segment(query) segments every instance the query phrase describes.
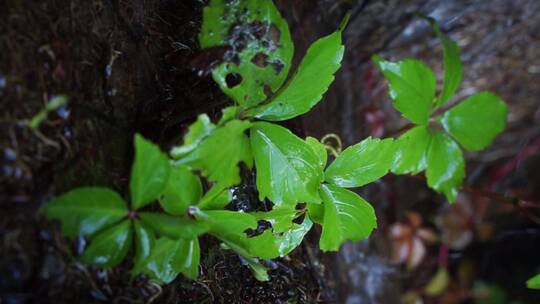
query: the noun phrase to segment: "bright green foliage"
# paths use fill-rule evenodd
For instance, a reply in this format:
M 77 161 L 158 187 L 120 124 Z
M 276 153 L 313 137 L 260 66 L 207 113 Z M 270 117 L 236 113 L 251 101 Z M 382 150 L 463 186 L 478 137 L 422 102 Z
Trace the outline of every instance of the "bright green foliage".
M 319 159 L 311 147 L 304 141 L 293 134 L 286 128 L 269 123 L 259 122 L 254 125 L 251 131 L 251 144 L 254 155 L 257 172 L 256 184 L 261 200 L 267 197 L 277 206 L 286 205 L 294 205 L 299 202 L 307 202 L 316 203 L 320 201 L 317 191 L 319 183 L 323 181 L 323 171 L 319 165 Z
M 65 236 L 70 237 L 90 235 L 107 226 L 118 221 L 127 215 L 128 211 L 124 200 L 115 192 L 107 188 L 95 187 L 82 187 L 70 191 L 51 201 L 43 207 L 42 211 L 47 218 L 61 221 L 62 225 L 62 232 Z
M 106 229 L 97 234 L 91 241 L 90 245 L 83 253 L 80 258 L 83 263 L 99 267 L 108 268 L 118 265 L 125 257 L 130 247 L 132 240 L 131 222 L 128 220 L 121 221 L 121 223 Z
M 437 191 L 444 193 L 447 198 L 450 202 L 454 202 L 457 196 L 458 190 L 462 182 L 465 175 L 465 167 L 463 155 L 459 147 L 450 137 L 443 133 L 437 131 L 432 138 L 428 153 L 426 174 L 428 185 Z
M 201 174 L 210 180 L 225 186 L 230 186 L 240 183 L 239 169 L 238 164 L 243 161 L 250 169 L 253 161 L 248 136 L 243 132 L 251 126 L 251 122 L 238 120 L 232 120 L 222 127 L 215 130 L 205 139 L 200 144 L 196 149 L 184 157 L 176 161 L 177 164 L 186 164 L 196 169 L 201 170 Z
M 167 213 L 175 215 L 183 215 L 185 212 L 188 206 L 196 204 L 201 198 L 202 194 L 202 186 L 199 178 L 190 170 L 185 166 L 180 165 L 178 166 L 173 166 L 170 171 L 170 176 L 166 186 L 159 199 L 160 204 Z
M 443 49 L 444 76 L 443 81 L 443 87 L 439 97 L 436 102 L 436 106 L 440 106 L 453 97 L 460 84 L 462 77 L 462 66 L 460 58 L 460 54 L 459 45 L 450 38 L 444 34 L 443 34 L 435 20 L 431 17 L 421 16 L 429 21 L 433 29 L 441 42 Z
M 430 119 L 430 113 L 453 96 L 462 77 L 457 45 L 435 28 L 443 43 L 445 71 L 443 88 L 439 97 L 435 95 L 435 77 L 429 68 L 417 60 L 408 59 L 395 63 L 373 57 L 387 79 L 395 107 L 407 118 L 417 125 L 396 140 L 368 138 L 340 152 L 327 145 L 312 137 L 301 139 L 282 126 L 254 119 L 278 121 L 295 117 L 308 111 L 319 102 L 331 83 L 343 57 L 341 34 L 347 17 L 337 32 L 314 42 L 288 83 L 282 87 L 289 70 L 293 49 L 288 27 L 270 0 L 211 0 L 205 9 L 200 42 L 210 52 L 224 52 L 223 59 L 213 70 L 212 75 L 224 92 L 236 101 L 235 105 L 224 109 L 218 123 L 214 124 L 206 114 L 199 115 L 184 137 L 183 144 L 172 149 L 169 158 L 155 145 L 139 136 L 135 135 L 135 154 L 129 186 L 131 203 L 127 204 L 116 192 L 105 188 L 89 187 L 75 189 L 49 202 L 42 210 L 46 218 L 61 220 L 63 234 L 71 238 L 78 235 L 89 237 L 90 243 L 80 258 L 84 263 L 106 268 L 119 264 L 133 247 L 134 265 L 132 275 L 143 273 L 161 283 L 169 283 L 181 273 L 192 280 L 198 276 L 200 259 L 199 236 L 208 234 L 220 240 L 222 248 L 234 250 L 252 270 L 256 278 L 263 281 L 269 279 L 267 269 L 259 260 L 285 256 L 298 247 L 315 222 L 323 227 L 319 247 L 324 251 L 336 251 L 347 240 L 355 241 L 368 237 L 378 224 L 371 205 L 355 193 L 341 187 L 359 187 L 375 181 L 391 170 L 395 173 L 418 173 L 425 169 L 429 186 L 454 201 L 465 174 L 464 160 L 459 146 L 450 135 L 468 150 L 478 150 L 487 146 L 505 126 L 506 106 L 499 98 L 487 92 L 474 95 L 443 114 L 441 119 Z M 248 170 L 252 169 L 255 160 L 256 182 L 259 199 L 272 201 L 271 211 L 251 213 L 225 210 L 231 206 L 233 186 L 241 183 L 240 166 L 242 161 Z M 229 87 L 226 78 L 235 73 L 242 78 L 239 84 Z M 438 122 L 442 123 L 449 135 L 431 128 Z M 327 149 L 335 158 L 329 166 Z M 154 213 L 141 211 L 148 204 Z M 203 184 L 210 188 L 203 194 Z
M 183 273 L 187 278 L 195 279 L 199 273 L 200 250 L 198 239 L 187 240 L 189 239 L 182 239 L 174 240 L 164 237 L 157 240 L 151 254 L 145 259 L 135 265 L 135 272 L 140 273 L 145 273 L 158 280 L 158 282 L 167 284 L 174 280 L 179 273 Z
M 244 106 L 254 106 L 266 99 L 265 88 L 267 88 L 272 92 L 276 92 L 287 76 L 294 50 L 288 26 L 271 0 L 252 0 L 238 1 L 212 0 L 203 12 L 203 22 L 199 39 L 202 49 L 229 46 L 224 56 L 224 62 L 218 65 L 212 72 L 212 76 L 224 93 L 228 95 L 238 104 Z M 226 78 L 235 74 L 240 75 L 240 84 L 228 86 Z
M 402 115 L 411 121 L 419 125 L 427 125 L 429 116 L 435 97 L 436 79 L 431 69 L 421 62 L 414 59 L 407 59 L 396 62 L 385 61 L 377 55 L 373 59 L 380 69 L 389 83 L 389 92 L 395 108 L 402 113 Z
M 185 238 L 191 239 L 199 236 L 208 230 L 208 226 L 204 223 L 185 218 L 156 213 L 150 213 L 144 212 L 139 215 L 142 222 L 144 224 L 160 235 L 162 235 L 172 239 Z
M 131 200 L 133 208 L 139 208 L 155 200 L 165 188 L 169 174 L 170 167 L 166 155 L 161 152 L 159 148 L 139 135 L 135 135 L 135 158 L 131 172 L 130 185 Z
M 536 275 L 527 280 L 526 283 L 527 288 L 533 289 L 537 289 L 540 290 L 540 273 Z
M 418 126 L 411 129 L 399 137 L 399 138 L 396 142 L 397 149 L 394 158 L 394 162 L 391 171 L 397 174 L 404 174 L 409 173 L 416 174 L 424 170 L 427 164 L 427 154 L 431 140 L 431 134 L 426 126 Z
M 135 264 L 139 263 L 145 259 L 149 256 L 151 251 L 154 246 L 155 240 L 155 235 L 153 231 L 147 228 L 140 221 L 136 220 L 137 221 L 133 221 L 134 226 L 135 240 L 135 259 L 134 257 Z
M 446 112 L 443 116 L 441 121 L 445 129 L 466 149 L 472 151 L 477 151 L 486 148 L 505 127 L 506 123 L 507 109 L 506 104 L 497 96 L 489 92 L 482 92 L 469 97 Z
M 175 147 L 171 150 L 171 156 L 174 158 L 179 158 L 193 151 L 201 142 L 205 138 L 217 127 L 211 122 L 209 117 L 205 114 L 201 114 L 193 124 L 191 124 L 185 137 L 183 145 Z
M 355 193 L 339 187 L 331 185 L 323 184 L 320 191 L 324 204 L 324 212 L 323 229 L 319 245 L 322 251 L 337 251 L 342 243 L 347 240 L 357 241 L 370 235 L 371 231 L 377 226 L 375 212 L 371 205 Z
M 325 181 L 341 187 L 359 187 L 377 180 L 387 174 L 392 165 L 395 148 L 393 139 L 386 139 L 382 140 L 369 137 L 361 142 L 346 149 L 339 155 L 325 171 Z
M 341 40 L 341 31 L 337 31 L 332 34 L 319 39 L 311 45 L 296 72 L 286 86 L 273 97 L 269 103 L 248 111 L 248 115 L 261 119 L 273 121 L 277 121 L 286 120 L 298 116 L 307 112 L 316 104 L 321 100 L 323 95 L 333 81 L 335 72 L 339 69 L 343 57 L 344 49 Z

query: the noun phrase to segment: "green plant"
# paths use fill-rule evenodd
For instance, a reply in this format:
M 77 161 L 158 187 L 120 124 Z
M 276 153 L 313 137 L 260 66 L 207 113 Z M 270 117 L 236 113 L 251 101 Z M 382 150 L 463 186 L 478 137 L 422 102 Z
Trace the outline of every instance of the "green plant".
M 331 148 L 312 137 L 300 138 L 285 128 L 272 122 L 290 119 L 305 113 L 321 100 L 341 63 L 344 50 L 340 37 L 348 19 L 346 17 L 337 31 L 314 42 L 296 70 L 286 81 L 293 53 L 293 45 L 287 25 L 270 0 L 225 1 L 214 0 L 204 9 L 200 47 L 225 49 L 223 60 L 213 67 L 212 76 L 221 89 L 233 100 L 235 105 L 224 109 L 220 120 L 215 124 L 204 113 L 190 126 L 182 144 L 173 148 L 168 158 L 157 146 L 135 135 L 135 155 L 129 186 L 130 206 L 114 191 L 101 187 L 78 188 L 56 198 L 42 208 L 48 218 L 61 220 L 63 234 L 68 237 L 79 235 L 90 238 L 90 245 L 79 258 L 83 263 L 103 267 L 113 267 L 123 260 L 134 243 L 134 261 L 133 274 L 144 273 L 164 284 L 170 282 L 180 273 L 192 279 L 197 276 L 200 257 L 198 237 L 208 233 L 223 242 L 223 248 L 235 251 L 249 264 L 258 280 L 268 280 L 268 275 L 261 261 L 286 255 L 299 245 L 314 223 L 323 225 L 319 246 L 324 251 L 335 251 L 347 240 L 358 240 L 368 237 L 377 225 L 374 210 L 370 204 L 349 188 L 357 188 L 378 180 L 391 170 L 396 173 L 417 173 L 427 168 L 428 184 L 453 201 L 464 174 L 464 162 L 459 147 L 449 136 L 439 131 L 432 131 L 428 124 L 430 111 L 440 106 L 453 96 L 462 75 L 457 46 L 434 26 L 445 47 L 445 78 L 442 93 L 435 99 L 435 79 L 431 70 L 418 61 L 410 59 L 394 63 L 374 58 L 389 81 L 395 107 L 407 118 L 418 125 L 397 140 L 368 138 L 343 150 Z M 485 147 L 502 128 L 491 129 L 493 121 L 503 120 L 507 109 L 495 95 L 484 93 L 469 98 L 444 114 L 440 120 L 447 131 L 466 148 L 476 150 Z M 231 199 L 230 188 L 241 183 L 240 166 L 242 162 L 248 170 L 256 170 L 256 187 L 261 201 L 268 200 L 273 204 L 270 210 L 251 212 L 225 210 Z M 335 159 L 328 165 L 328 150 Z M 461 121 L 467 122 L 469 129 L 463 130 Z M 493 113 L 495 107 L 505 109 Z
M 526 281 L 526 284 L 527 288 L 534 289 L 540 289 L 540 273 L 539 273 L 534 276 L 530 278 Z

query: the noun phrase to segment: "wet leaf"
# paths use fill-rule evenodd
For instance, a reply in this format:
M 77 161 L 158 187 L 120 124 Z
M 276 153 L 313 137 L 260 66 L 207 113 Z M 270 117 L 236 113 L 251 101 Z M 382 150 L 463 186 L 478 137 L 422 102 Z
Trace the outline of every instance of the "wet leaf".
M 453 97 L 460 84 L 462 77 L 462 65 L 460 59 L 460 49 L 456 42 L 442 32 L 434 19 L 429 17 L 425 17 L 431 24 L 443 47 L 443 56 L 444 72 L 443 87 L 439 97 L 436 102 L 436 106 L 441 106 Z
M 135 239 L 135 245 L 136 251 L 134 260 L 135 264 L 139 263 L 146 259 L 150 254 L 155 242 L 155 236 L 152 230 L 146 228 L 139 220 L 132 221 L 134 225 Z
M 199 273 L 200 255 L 200 249 L 198 239 L 184 239 L 172 240 L 162 236 L 156 243 L 149 256 L 142 262 L 137 264 L 133 270 L 137 273 L 143 273 L 147 274 L 152 278 L 163 284 L 167 284 L 171 282 L 181 273 L 191 279 L 196 279 Z
M 323 184 L 320 191 L 324 207 L 324 217 L 321 238 L 319 244 L 322 251 L 337 251 L 343 242 L 347 240 L 357 241 L 365 238 L 369 236 L 373 229 L 377 227 L 375 212 L 372 206 L 355 193 L 350 191 L 333 185 Z
M 275 121 L 287 120 L 307 112 L 322 99 L 323 95 L 333 81 L 335 72 L 340 68 L 344 50 L 341 38 L 341 31 L 337 31 L 332 34 L 317 40 L 310 46 L 306 54 L 295 73 L 287 84 L 273 97 L 269 103 L 248 111 L 246 115 L 266 120 Z
M 230 186 L 240 183 L 239 167 L 238 166 L 240 162 L 244 162 L 250 169 L 253 162 L 248 136 L 243 132 L 251 126 L 251 123 L 247 121 L 233 120 L 221 127 L 216 129 L 205 139 L 200 144 L 196 149 L 184 157 L 176 161 L 176 165 L 184 164 L 201 171 L 201 174 L 210 180 L 224 186 Z
M 407 59 L 396 62 L 384 61 L 380 56 L 374 56 L 373 59 L 389 83 L 390 96 L 393 100 L 393 104 L 396 109 L 401 112 L 403 116 L 418 125 L 427 125 L 430 112 L 432 108 L 435 97 L 436 80 L 432 70 L 420 61 L 413 59 Z
M 416 174 L 420 172 L 426 168 L 427 160 L 427 154 L 431 138 L 430 132 L 426 126 L 416 126 L 399 137 L 396 141 L 397 150 L 396 151 L 391 171 L 396 174 L 405 174 L 409 173 Z
M 224 62 L 219 64 L 212 72 L 212 76 L 224 93 L 231 97 L 238 104 L 242 106 L 253 106 L 268 98 L 265 91 L 276 92 L 287 76 L 294 50 L 287 22 L 283 19 L 271 0 L 257 0 L 235 1 L 213 0 L 203 9 L 203 22 L 199 39 L 202 49 L 223 45 L 230 45 L 230 50 L 224 54 Z
M 102 268 L 109 268 L 118 265 L 125 257 L 131 245 L 132 239 L 131 221 L 125 220 L 120 223 L 104 230 L 100 232 L 91 240 L 90 244 L 81 255 L 80 259 L 84 264 L 91 265 Z
M 132 168 L 130 182 L 130 190 L 132 205 L 134 209 L 140 208 L 157 199 L 165 187 L 168 179 L 170 166 L 166 155 L 162 153 L 159 147 L 148 141 L 138 134 L 135 134 L 135 156 Z
M 199 208 L 202 210 L 219 210 L 223 209 L 227 204 L 231 202 L 232 198 L 231 191 L 227 188 L 217 184 L 214 184 L 205 194 L 202 198 L 197 206 Z
M 540 291 L 540 273 L 530 278 L 526 281 L 526 284 L 527 288 L 532 289 L 539 289 Z
M 323 178 L 322 168 L 318 166 L 319 158 L 308 144 L 285 128 L 271 123 L 257 122 L 251 130 L 251 145 L 253 150 L 257 172 L 256 182 L 260 199 L 268 198 L 278 207 L 284 205 L 293 206 L 300 202 L 307 202 L 318 203 L 320 199 L 317 192 L 318 187 Z
M 159 235 L 161 236 L 165 236 L 172 239 L 177 239 L 181 238 L 186 239 L 193 239 L 208 231 L 208 226 L 204 223 L 189 219 L 166 215 L 164 214 L 143 212 L 139 214 L 142 223 Z
M 91 235 L 103 228 L 120 220 L 128 214 L 127 206 L 123 199 L 115 192 L 110 189 L 102 187 L 81 187 L 70 191 L 52 200 L 42 207 L 43 214 L 49 219 L 55 219 L 61 221 L 62 232 L 64 236 L 69 237 Z
M 326 166 L 328 155 L 327 151 L 324 145 L 318 139 L 308 136 L 305 140 L 307 144 L 311 146 L 311 147 L 317 156 L 318 158 L 318 164 L 323 170 Z
M 461 149 L 448 135 L 438 132 L 433 135 L 428 153 L 426 175 L 429 186 L 440 193 L 444 193 L 449 202 L 453 202 L 456 200 L 459 188 L 460 188 L 465 175 L 465 165 Z
M 349 147 L 342 152 L 330 165 L 325 172 L 325 180 L 329 183 L 342 187 L 359 187 L 377 180 L 387 174 L 393 162 L 395 149 L 396 148 L 393 139 L 386 139 L 382 140 L 369 137 L 358 144 Z
M 472 151 L 477 151 L 486 148 L 494 139 L 498 134 L 504 130 L 506 124 L 507 110 L 506 104 L 497 96 L 489 92 L 481 92 L 469 97 L 446 112 L 443 116 L 441 121 L 445 129 L 466 149 Z
M 175 215 L 184 215 L 186 210 L 190 205 L 196 205 L 199 201 L 202 195 L 202 186 L 199 177 L 193 174 L 189 168 L 185 166 L 180 165 L 178 166 L 172 166 L 170 170 L 170 176 L 167 182 L 167 184 L 159 199 L 160 204 L 167 213 Z
M 191 124 L 186 135 L 185 136 L 183 145 L 174 147 L 171 151 L 171 157 L 176 158 L 180 158 L 184 156 L 195 149 L 201 142 L 205 138 L 212 133 L 212 132 L 216 127 L 210 120 L 210 118 L 205 114 L 201 114 L 193 124 Z
M 232 211 L 219 211 L 198 211 L 195 215 L 199 221 L 206 223 L 209 227 L 209 233 L 215 236 L 229 246 L 235 246 L 243 249 L 247 251 L 249 247 L 247 235 L 245 231 L 249 229 L 257 229 L 257 219 L 252 215 L 247 213 Z

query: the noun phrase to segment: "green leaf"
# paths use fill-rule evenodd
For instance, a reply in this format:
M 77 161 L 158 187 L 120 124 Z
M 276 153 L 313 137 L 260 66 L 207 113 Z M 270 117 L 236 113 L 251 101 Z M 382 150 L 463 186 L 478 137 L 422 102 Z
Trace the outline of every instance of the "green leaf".
M 256 229 L 258 225 L 256 219 L 253 215 L 246 213 L 234 211 L 198 211 L 195 215 L 197 219 L 207 224 L 210 228 L 209 233 L 213 235 L 225 243 L 229 246 L 234 246 L 248 250 L 248 239 L 245 231 L 249 229 Z
M 260 281 L 269 281 L 269 276 L 267 272 L 267 268 L 261 264 L 258 259 L 249 254 L 246 250 L 233 244 L 222 244 L 222 248 L 232 250 L 238 254 L 241 258 L 241 260 L 247 263 L 256 279 Z
M 312 222 L 307 216 L 301 224 L 297 224 L 289 221 L 287 229 L 280 229 L 279 224 L 275 226 L 273 224 L 272 229 L 265 230 L 261 235 L 249 238 L 250 253 L 258 258 L 267 259 L 271 259 L 284 256 L 288 254 L 300 245 L 305 235 L 308 233 L 312 226 Z
M 252 166 L 253 160 L 248 138 L 244 131 L 250 127 L 251 123 L 247 121 L 233 120 L 223 126 L 213 131 L 196 149 L 186 156 L 176 161 L 176 164 L 186 164 L 196 169 L 201 170 L 201 174 L 210 180 L 224 186 L 229 186 L 237 184 L 241 182 L 238 164 L 243 161 L 250 169 Z
M 160 204 L 166 212 L 175 215 L 184 215 L 186 210 L 190 205 L 196 205 L 199 201 L 202 195 L 202 186 L 199 177 L 193 174 L 189 168 L 185 166 L 180 165 L 178 166 L 172 166 L 170 170 L 170 176 L 167 182 L 167 184 L 159 199 Z
M 81 262 L 88 265 L 93 265 L 102 268 L 109 268 L 118 265 L 125 257 L 131 245 L 132 239 L 131 221 L 127 219 L 112 227 L 106 229 L 97 234 L 91 241 L 89 246 L 85 249 L 80 258 Z
M 434 19 L 429 17 L 423 17 L 428 20 L 442 44 L 443 48 L 443 52 L 444 74 L 443 87 L 439 97 L 436 102 L 436 106 L 440 106 L 453 97 L 460 84 L 462 77 L 462 65 L 460 59 L 460 50 L 458 45 L 451 38 L 444 34 L 442 32 Z
M 62 234 L 67 237 L 91 235 L 103 228 L 120 220 L 128 214 L 128 210 L 125 202 L 117 193 L 107 188 L 97 187 L 82 187 L 70 191 L 52 200 L 42 207 L 42 211 L 48 219 L 55 219 L 61 221 L 62 227 Z
M 396 146 L 393 139 L 386 139 L 382 140 L 369 137 L 357 144 L 349 147 L 342 152 L 330 165 L 325 172 L 325 180 L 330 183 L 343 187 L 359 187 L 377 180 L 387 174 L 392 165 Z
M 263 220 L 267 221 L 272 224 L 272 229 L 277 232 L 283 232 L 290 229 L 293 225 L 293 219 L 299 215 L 299 211 L 294 209 L 274 209 L 267 212 L 258 212 L 250 213 L 254 216 L 259 220 Z
M 375 213 L 372 206 L 355 193 L 350 191 L 333 185 L 323 184 L 320 191 L 324 206 L 324 218 L 322 232 L 319 245 L 322 251 L 337 251 L 343 242 L 347 240 L 357 241 L 368 237 L 377 225 Z
M 449 136 L 440 132 L 438 132 L 433 135 L 428 153 L 426 175 L 429 186 L 440 193 L 444 193 L 449 202 L 453 202 L 457 199 L 458 190 L 461 185 L 465 175 L 465 165 L 461 149 Z
M 166 155 L 162 153 L 159 147 L 148 141 L 138 134 L 135 134 L 135 156 L 132 168 L 130 182 L 130 190 L 132 205 L 134 209 L 140 208 L 157 199 L 165 187 L 169 176 L 169 171 L 170 167 Z
M 327 151 L 324 144 L 321 143 L 318 139 L 308 136 L 305 140 L 307 144 L 311 146 L 311 147 L 315 153 L 318 159 L 318 163 L 320 167 L 324 170 L 326 166 L 328 155 Z
M 391 171 L 396 174 L 405 174 L 409 173 L 416 174 L 420 172 L 426 168 L 427 160 L 427 154 L 431 140 L 431 134 L 426 126 L 416 126 L 399 137 L 396 141 L 397 150 L 396 151 L 393 164 Z
M 489 92 L 481 92 L 469 97 L 446 112 L 443 116 L 441 121 L 445 129 L 466 149 L 472 151 L 482 150 L 490 144 L 498 134 L 504 130 L 506 124 L 507 110 L 506 104 L 497 96 Z
M 224 208 L 227 204 L 231 202 L 232 198 L 231 190 L 218 184 L 213 185 L 209 191 L 204 195 L 197 206 L 199 208 L 202 210 L 220 210 Z
M 183 145 L 174 147 L 171 151 L 171 157 L 176 159 L 180 158 L 193 151 L 201 142 L 205 138 L 212 133 L 212 132 L 216 127 L 210 120 L 210 118 L 205 114 L 201 114 L 193 124 L 191 124 L 186 135 L 185 136 Z
M 436 80 L 434 75 L 430 68 L 418 60 L 408 59 L 396 62 L 383 61 L 381 57 L 375 55 L 373 59 L 389 83 L 389 90 L 390 96 L 393 100 L 394 107 L 405 117 L 416 124 L 423 125 L 427 125 L 431 109 L 435 98 Z
M 189 219 L 155 213 L 150 213 L 144 212 L 139 214 L 139 216 L 143 224 L 150 228 L 160 236 L 165 236 L 172 239 L 177 239 L 181 238 L 186 239 L 193 239 L 208 231 L 208 226 L 204 223 Z
M 153 247 L 155 243 L 155 236 L 152 230 L 146 228 L 139 220 L 133 221 L 134 226 L 136 251 L 134 260 L 135 264 L 139 263 L 146 259 L 150 254 Z
M 224 93 L 234 99 L 237 104 L 244 106 L 253 106 L 268 98 L 264 90 L 275 92 L 282 85 L 288 73 L 294 49 L 287 22 L 283 19 L 271 0 L 254 0 L 236 1 L 212 0 L 208 6 L 203 9 L 203 22 L 199 39 L 202 49 L 214 47 L 229 46 L 223 57 L 224 61 L 213 70 L 212 75 Z M 241 77 L 240 84 L 227 86 L 227 78 L 235 74 Z
M 218 126 L 221 126 L 230 121 L 234 119 L 238 118 L 241 108 L 237 106 L 231 106 L 224 108 L 222 111 L 222 116 L 218 122 Z
M 311 45 L 296 72 L 286 86 L 273 97 L 269 103 L 247 111 L 247 115 L 261 119 L 273 121 L 277 121 L 286 120 L 298 116 L 307 112 L 320 101 L 334 79 L 334 75 L 340 67 L 344 52 L 344 48 L 341 38 L 341 31 L 337 31 L 325 37 L 319 39 Z
M 526 284 L 527 288 L 532 289 L 539 289 L 540 291 L 540 273 L 530 278 L 526 281 Z
M 314 222 L 322 225 L 324 221 L 324 205 L 322 204 L 312 204 L 308 203 L 307 206 L 308 214 L 310 219 Z
M 319 158 L 308 144 L 285 128 L 271 123 L 259 122 L 254 124 L 251 133 L 251 144 L 254 155 L 257 172 L 256 182 L 260 199 L 268 198 L 277 206 L 286 205 L 293 206 L 300 202 L 306 202 L 319 203 L 320 199 L 317 192 L 319 185 L 323 178 L 322 168 L 318 166 Z
M 198 239 L 183 239 L 173 240 L 166 238 L 160 238 L 156 243 L 151 253 L 143 262 L 136 264 L 133 272 L 147 274 L 152 278 L 163 284 L 167 284 L 173 281 L 179 273 L 183 273 L 187 277 L 191 279 L 196 279 L 199 273 L 200 253 L 200 249 Z

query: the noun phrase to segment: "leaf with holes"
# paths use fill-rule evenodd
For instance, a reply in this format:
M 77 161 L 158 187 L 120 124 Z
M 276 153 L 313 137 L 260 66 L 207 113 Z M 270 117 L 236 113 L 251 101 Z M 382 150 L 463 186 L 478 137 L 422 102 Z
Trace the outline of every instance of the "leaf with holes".
M 99 187 L 82 187 L 70 191 L 54 199 L 43 206 L 41 212 L 49 219 L 55 219 L 61 222 L 63 236 L 70 237 L 91 235 L 103 228 L 120 220 L 128 214 L 127 206 L 123 199 L 115 192 L 107 188 Z
M 130 180 L 130 192 L 132 205 L 134 209 L 140 208 L 157 199 L 165 187 L 169 176 L 169 171 L 170 167 L 168 159 L 164 153 L 155 145 L 138 134 L 135 137 L 135 156 L 132 168 Z
M 441 121 L 445 129 L 466 149 L 472 151 L 482 150 L 492 143 L 495 137 L 504 130 L 506 124 L 507 112 L 507 106 L 499 97 L 489 92 L 481 92 L 469 97 L 460 103 L 444 113 Z
M 449 136 L 441 132 L 438 132 L 433 135 L 429 148 L 427 159 L 427 166 L 426 173 L 428 185 L 438 192 L 443 192 L 449 202 L 454 202 L 457 197 L 458 191 L 463 181 L 465 174 L 465 165 L 462 152 L 457 143 L 452 140 Z
M 430 112 L 435 98 L 436 80 L 432 70 L 420 61 L 413 59 L 407 59 L 396 62 L 385 61 L 380 56 L 374 55 L 373 60 L 378 66 L 389 83 L 389 94 L 393 101 L 393 105 L 405 117 L 416 124 L 421 125 L 427 125 Z
M 204 8 L 202 29 L 199 37 L 200 45 L 204 49 L 226 46 L 227 50 L 219 63 L 212 72 L 212 76 L 224 93 L 234 99 L 237 104 L 245 107 L 254 106 L 268 98 L 268 94 L 275 93 L 281 86 L 287 76 L 294 50 L 287 22 L 283 19 L 271 0 L 251 0 L 239 1 L 211 0 L 209 5 Z
M 330 165 L 325 172 L 325 180 L 329 183 L 342 187 L 359 187 L 372 182 L 387 174 L 392 164 L 396 147 L 393 139 L 386 139 L 382 140 L 369 137 L 355 145 L 349 147 L 342 152 Z
M 251 145 L 253 150 L 257 172 L 256 183 L 260 199 L 268 198 L 277 206 L 293 206 L 297 203 L 304 202 L 319 203 L 320 199 L 318 195 L 318 187 L 323 178 L 322 168 L 318 165 L 320 161 L 310 145 L 293 134 L 286 128 L 274 124 L 263 122 L 257 122 L 251 130 Z
M 357 241 L 367 237 L 371 234 L 372 230 L 377 227 L 375 212 L 372 206 L 355 193 L 350 191 L 333 185 L 323 184 L 320 191 L 324 207 L 324 217 L 321 238 L 319 244 L 322 251 L 337 251 L 343 242 L 347 240 Z
M 231 120 L 222 127 L 216 129 L 205 139 L 200 144 L 196 149 L 184 157 L 175 162 L 179 165 L 184 164 L 196 169 L 201 170 L 201 174 L 206 177 L 211 181 L 215 182 L 225 187 L 240 183 L 239 166 L 239 162 L 244 162 L 248 168 L 252 167 L 253 160 L 248 137 L 244 132 L 252 125 L 249 121 Z
M 248 111 L 247 115 L 261 119 L 273 121 L 279 121 L 293 118 L 307 112 L 322 99 L 322 97 L 334 79 L 334 75 L 341 65 L 344 49 L 341 38 L 341 31 L 337 31 L 330 35 L 319 39 L 311 45 L 296 72 L 286 86 L 273 97 L 269 103 Z

